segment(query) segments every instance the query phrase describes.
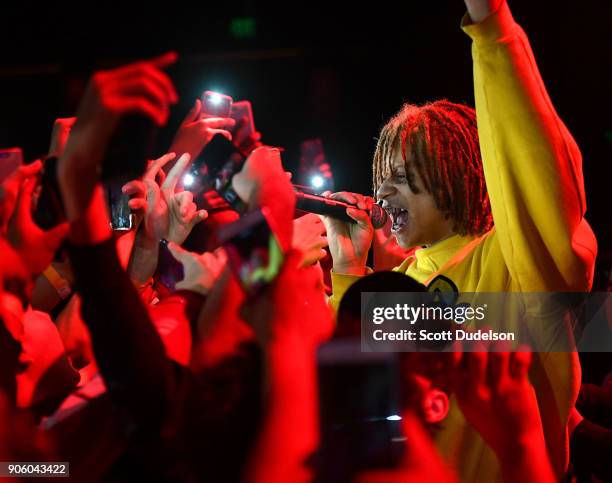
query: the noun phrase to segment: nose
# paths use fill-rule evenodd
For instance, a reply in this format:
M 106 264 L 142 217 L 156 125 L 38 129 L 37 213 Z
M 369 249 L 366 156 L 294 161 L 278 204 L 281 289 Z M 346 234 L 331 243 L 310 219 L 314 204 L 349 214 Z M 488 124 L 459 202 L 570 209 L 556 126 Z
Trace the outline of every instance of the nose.
M 396 190 L 395 186 L 391 183 L 389 179 L 385 179 L 379 187 L 376 193 L 376 197 L 378 201 L 384 200 L 394 194 Z

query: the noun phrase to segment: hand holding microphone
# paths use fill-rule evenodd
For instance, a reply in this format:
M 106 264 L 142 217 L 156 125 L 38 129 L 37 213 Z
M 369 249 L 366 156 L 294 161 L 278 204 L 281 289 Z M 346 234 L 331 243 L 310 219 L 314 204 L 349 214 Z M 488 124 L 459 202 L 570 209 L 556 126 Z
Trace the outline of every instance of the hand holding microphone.
M 326 199 L 345 203 L 350 206 L 343 208 L 346 215 L 354 222 L 348 223 L 329 216 L 321 216 L 326 228 L 328 242 L 333 261 L 333 269 L 336 273 L 356 275 L 365 275 L 368 252 L 372 242 L 374 233 L 373 220 L 384 225 L 387 212 L 381 211 L 385 216 L 378 217 L 379 206 L 375 204 L 374 199 L 360 194 L 344 192 L 331 194 L 324 194 Z M 298 209 L 300 204 L 298 194 Z
M 296 191 L 296 208 L 300 210 L 321 215 L 330 217 L 342 221 L 356 223 L 358 221 L 347 214 L 347 208 L 354 208 L 358 206 L 353 203 L 349 203 L 336 198 L 317 195 Z M 385 226 L 388 219 L 387 212 L 375 203 L 367 210 L 374 229 L 379 229 Z M 363 196 L 359 195 L 354 194 L 354 196 Z

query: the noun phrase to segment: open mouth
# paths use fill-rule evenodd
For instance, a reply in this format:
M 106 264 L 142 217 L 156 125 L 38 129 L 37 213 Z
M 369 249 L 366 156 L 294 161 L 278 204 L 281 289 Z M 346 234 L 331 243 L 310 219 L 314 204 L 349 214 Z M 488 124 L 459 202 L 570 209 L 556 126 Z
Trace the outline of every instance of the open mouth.
M 408 223 L 408 212 L 406 209 L 390 206 L 389 205 L 383 207 L 389 215 L 392 221 L 392 232 L 395 233 L 399 231 L 405 227 Z

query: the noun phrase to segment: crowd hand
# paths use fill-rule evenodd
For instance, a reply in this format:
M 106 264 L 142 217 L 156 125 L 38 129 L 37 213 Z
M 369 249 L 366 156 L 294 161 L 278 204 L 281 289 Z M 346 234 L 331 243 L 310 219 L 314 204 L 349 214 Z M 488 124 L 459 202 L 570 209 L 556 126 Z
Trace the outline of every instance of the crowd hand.
M 56 252 L 68 233 L 68 223 L 62 223 L 46 231 L 37 226 L 32 217 L 32 199 L 37 180 L 36 176 L 42 165 L 33 163 L 29 167 L 29 171 L 18 187 L 14 209 L 7 226 L 7 239 L 21 257 L 26 267 L 33 277 L 38 276 L 49 266 Z
M 299 266 L 304 267 L 312 265 L 325 257 L 328 254 L 324 248 L 328 245 L 327 238 L 324 236 L 325 232 L 325 226 L 318 215 L 309 213 L 293 221 L 293 227 L 292 248 L 301 252 L 303 256 Z
M 287 175 L 283 169 L 281 160 L 280 151 L 276 148 L 263 146 L 254 150 L 248 157 L 241 171 L 232 177 L 232 186 L 237 195 L 252 208 L 259 207 L 264 207 L 269 210 L 270 219 L 278 242 L 283 251 L 288 251 L 291 245 L 293 224 L 292 223 L 295 211 L 295 193 Z
M 373 198 L 354 193 L 344 192 L 333 193 L 325 192 L 324 196 L 355 205 L 355 208 L 347 208 L 347 213 L 356 223 L 345 222 L 326 216 L 321 217 L 326 228 L 330 252 L 333 260 L 333 270 L 338 273 L 357 275 L 364 275 L 368 254 L 374 235 L 374 229 L 368 212 L 374 204 Z
M 527 377 L 531 361 L 531 354 L 524 346 L 516 352 L 502 352 L 506 347 L 498 343 L 492 347 L 490 352 L 477 352 L 455 352 L 452 374 L 452 387 L 461 410 L 467 420 L 480 434 L 497 455 L 501 462 L 515 460 L 517 454 L 523 454 L 522 445 L 544 440 L 542 426 L 535 392 Z
M 232 178 L 232 186 L 235 191 L 242 200 L 247 203 L 252 203 L 255 197 L 265 182 L 273 178 L 284 179 L 288 188 L 292 189 L 282 166 L 280 152 L 277 148 L 262 146 L 253 151 L 247 159 L 241 171 Z
M 77 119 L 72 128 L 58 170 L 62 180 L 71 167 L 78 173 L 90 172 L 102 159 L 108 143 L 121 118 L 130 114 L 137 114 L 147 117 L 160 127 L 168 121 L 170 105 L 176 103 L 178 98 L 171 80 L 162 70 L 173 64 L 177 57 L 175 53 L 170 52 L 150 60 L 137 62 L 129 65 L 111 70 L 96 72 L 90 80 L 77 112 Z
M 133 197 L 127 205 L 134 211 L 143 213 L 145 235 L 151 240 L 157 242 L 162 239 L 166 239 L 179 245 L 183 243 L 195 225 L 207 217 L 207 210 L 198 210 L 193 200 L 193 194 L 189 191 L 184 191 L 178 188 L 180 180 L 190 163 L 190 156 L 186 153 L 182 155 L 166 176 L 164 175 L 163 168 L 167 163 L 174 160 L 176 156 L 174 153 L 169 153 L 152 162 L 142 179 L 132 181 L 123 186 L 122 192 Z M 157 178 L 161 180 L 161 187 L 158 183 Z
M 282 268 L 276 280 L 263 290 L 258 296 L 245 300 L 240 311 L 241 318 L 252 327 L 260 344 L 265 347 L 277 341 L 289 339 L 315 345 L 329 338 L 334 330 L 332 313 L 326 301 L 323 283 L 319 269 L 315 266 L 300 268 L 302 254 L 293 250 L 287 254 Z M 304 324 L 304 314 L 308 314 L 308 323 Z
M 233 143 L 244 153 L 249 153 L 262 145 L 261 140 L 261 133 L 257 132 L 251 133 L 248 125 L 250 120 L 247 116 L 243 116 L 235 125 L 233 136 Z
M 49 156 L 53 156 L 60 157 L 63 153 L 65 147 L 67 143 L 72 127 L 76 121 L 76 117 L 72 117 L 68 118 L 60 118 L 56 119 L 53 127 L 49 151 Z
M 221 134 L 229 140 L 232 141 L 232 135 L 227 129 L 235 125 L 235 119 L 214 117 L 202 118 L 201 108 L 202 106 L 201 102 L 198 98 L 194 105 L 181 124 L 175 136 L 171 146 L 170 151 L 180 154 L 187 153 L 194 159 L 198 156 L 211 139 L 217 134 Z
M 0 187 L 0 228 L 2 235 L 6 234 L 6 231 L 9 220 L 13 214 L 17 202 L 18 194 L 22 185 L 25 180 L 38 174 L 43 166 L 41 160 L 37 160 L 29 164 L 20 166 L 4 180 Z
M 212 252 L 205 252 L 201 255 L 184 249 L 175 243 L 169 243 L 168 247 L 173 256 L 183 265 L 184 273 L 184 278 L 176 284 L 176 288 L 180 290 L 188 290 L 193 291 L 205 296 L 210 292 L 213 287 L 226 266 L 227 256 L 224 249 L 220 248 Z

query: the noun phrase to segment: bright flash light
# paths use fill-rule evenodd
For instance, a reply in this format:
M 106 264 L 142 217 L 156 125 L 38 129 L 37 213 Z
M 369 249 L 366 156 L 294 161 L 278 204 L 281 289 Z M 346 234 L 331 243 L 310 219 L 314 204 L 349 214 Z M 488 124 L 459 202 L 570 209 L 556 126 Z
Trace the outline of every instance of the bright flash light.
M 318 189 L 324 186 L 324 178 L 318 175 L 316 175 L 311 178 L 311 184 L 314 188 Z
M 402 417 L 398 415 L 391 415 L 386 418 L 386 420 L 391 421 L 397 421 L 402 420 Z
M 183 178 L 183 186 L 187 187 L 192 186 L 195 180 L 194 176 L 191 174 L 187 173 Z
M 217 93 L 212 93 L 209 98 L 210 102 L 215 105 L 221 104 L 222 98 L 221 94 Z

